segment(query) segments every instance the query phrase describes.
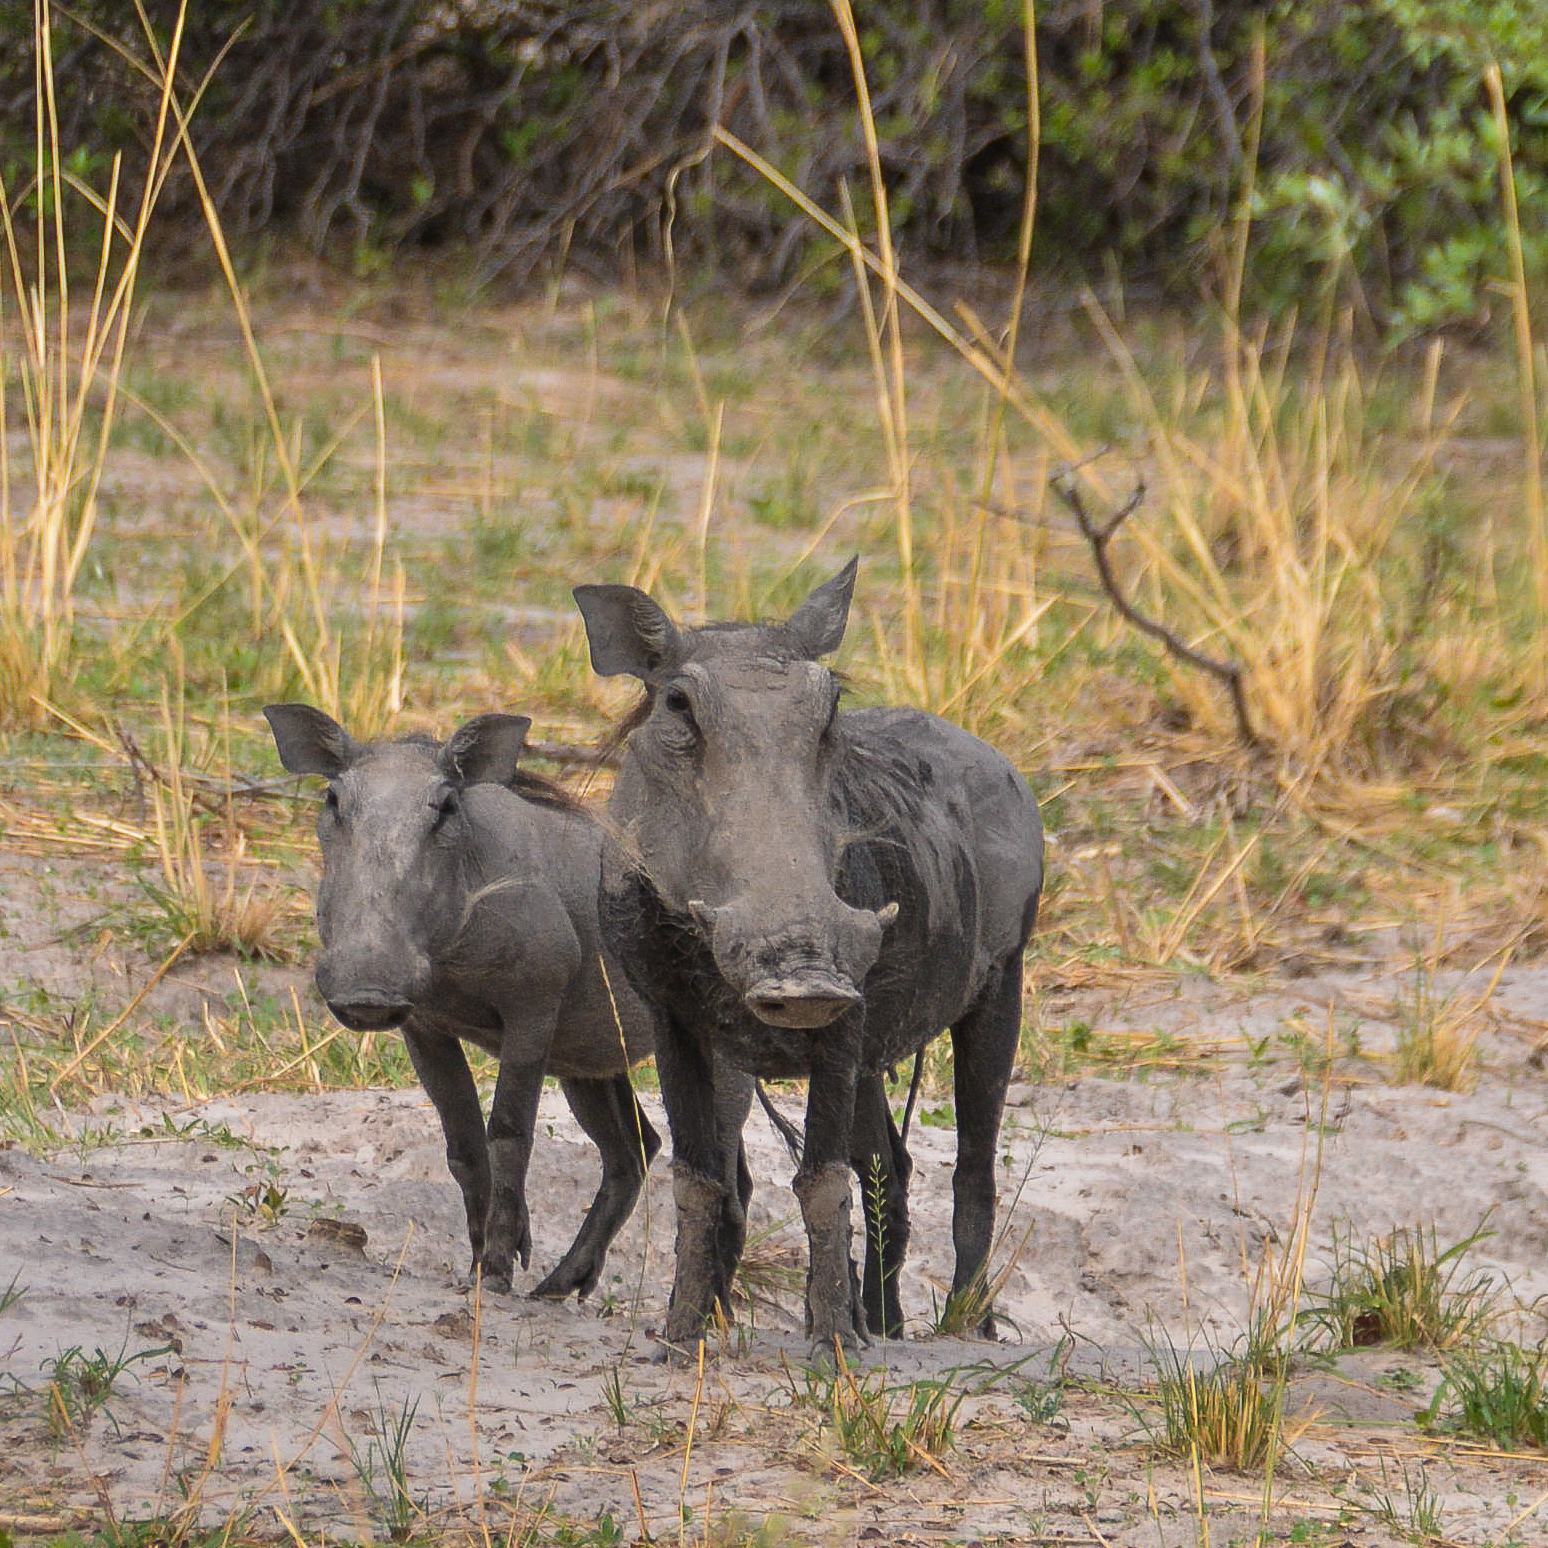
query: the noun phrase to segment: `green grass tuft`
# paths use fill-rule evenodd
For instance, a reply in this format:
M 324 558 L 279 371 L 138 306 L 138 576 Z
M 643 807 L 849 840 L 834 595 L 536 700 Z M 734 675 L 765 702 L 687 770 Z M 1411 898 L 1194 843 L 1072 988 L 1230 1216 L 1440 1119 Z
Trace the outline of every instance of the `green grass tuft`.
M 1329 1283 L 1325 1288 L 1308 1291 L 1300 1320 L 1310 1340 L 1330 1349 L 1382 1346 L 1397 1348 L 1424 1347 L 1443 1350 L 1469 1344 L 1482 1337 L 1501 1314 L 1499 1291 L 1494 1279 L 1481 1270 L 1464 1273 L 1462 1259 L 1470 1250 L 1493 1233 L 1482 1224 L 1467 1237 L 1442 1249 L 1434 1227 L 1402 1227 L 1368 1243 L 1355 1243 L 1347 1232 L 1334 1231 Z
M 1442 1384 L 1420 1418 L 1423 1425 L 1441 1431 L 1475 1437 L 1505 1450 L 1533 1449 L 1548 1452 L 1548 1348 L 1525 1349 L 1511 1342 L 1487 1343 L 1455 1353 L 1444 1360 Z

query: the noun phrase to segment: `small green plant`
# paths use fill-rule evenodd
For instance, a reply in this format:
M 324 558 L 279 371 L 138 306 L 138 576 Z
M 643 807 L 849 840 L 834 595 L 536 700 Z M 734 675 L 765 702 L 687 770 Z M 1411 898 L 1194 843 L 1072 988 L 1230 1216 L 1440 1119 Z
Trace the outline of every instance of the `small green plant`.
M 380 1522 L 393 1542 L 406 1541 L 423 1509 L 423 1502 L 415 1498 L 410 1487 L 407 1448 L 417 1414 L 418 1400 L 405 1398 L 396 1411 L 390 1410 L 378 1385 L 376 1389 L 376 1411 L 370 1434 L 363 1449 L 346 1434 L 350 1458 L 360 1483 L 376 1509 Z
M 604 1378 L 602 1386 L 603 1399 L 610 1415 L 620 1433 L 626 1428 L 632 1414 L 632 1405 L 625 1387 L 620 1365 L 615 1363 Z
M 1496 1282 L 1480 1269 L 1464 1275 L 1461 1261 L 1465 1254 L 1492 1233 L 1482 1223 L 1468 1237 L 1441 1249 L 1434 1228 L 1402 1227 L 1365 1245 L 1334 1229 L 1330 1282 L 1326 1288 L 1308 1292 L 1301 1320 L 1311 1339 L 1333 1349 L 1377 1346 L 1449 1348 L 1475 1341 L 1494 1322 L 1499 1310 Z
M 1418 1371 L 1403 1366 L 1380 1374 L 1375 1379 L 1376 1385 L 1396 1393 L 1407 1394 L 1414 1394 L 1426 1383 L 1423 1375 Z
M 1411 1470 L 1405 1461 L 1401 1466 L 1401 1493 L 1390 1486 L 1387 1464 L 1382 1460 L 1380 1489 L 1372 1489 L 1373 1501 L 1370 1513 L 1396 1535 L 1423 1546 L 1443 1539 L 1444 1523 L 1440 1497 L 1430 1486 L 1426 1470 L 1422 1464 Z
M 269 1152 L 261 1157 L 257 1157 L 244 1168 L 244 1173 L 252 1179 L 236 1193 L 227 1196 L 226 1202 L 247 1215 L 255 1222 L 264 1226 L 273 1226 L 285 1212 L 289 1201 L 289 1190 L 285 1184 L 282 1164 L 278 1152 Z
M 610 1511 L 603 1510 L 589 1526 L 574 1522 L 558 1522 L 553 1527 L 551 1536 L 545 1539 L 557 1548 L 621 1548 L 626 1541 L 625 1529 Z
M 808 1369 L 803 1398 L 822 1413 L 844 1456 L 874 1481 L 900 1477 L 923 1466 L 941 1470 L 940 1458 L 954 1447 L 956 1420 L 967 1391 L 956 1387 L 954 1371 L 937 1380 L 889 1384 L 883 1370 L 857 1375 L 837 1347 L 834 1370 Z
M 864 1181 L 866 1223 L 872 1249 L 878 1265 L 882 1266 L 882 1289 L 884 1306 L 888 1282 L 894 1275 L 886 1269 L 888 1238 L 887 1209 L 887 1182 L 880 1155 L 873 1153 L 869 1160 L 868 1173 Z
M 966 1285 L 949 1293 L 936 1314 L 935 1327 L 937 1332 L 946 1336 L 963 1336 L 975 1333 L 992 1313 L 997 1292 L 1012 1265 L 1007 1265 L 992 1281 L 982 1270 Z
M 1442 1381 L 1431 1402 L 1418 1418 L 1424 1426 L 1480 1438 L 1504 1449 L 1516 1450 L 1528 1447 L 1548 1452 L 1548 1348 L 1524 1349 L 1512 1342 L 1486 1343 L 1457 1352 L 1445 1360 Z
M 1205 1343 L 1205 1358 L 1196 1358 L 1193 1346 L 1180 1350 L 1167 1338 L 1146 1345 L 1156 1369 L 1155 1391 L 1160 1403 L 1160 1416 L 1146 1419 L 1155 1441 L 1172 1454 L 1241 1472 L 1271 1465 L 1287 1441 L 1284 1410 L 1288 1361 L 1283 1350 L 1255 1333 L 1242 1351 L 1225 1356 Z
M 1068 1361 L 1074 1347 L 1073 1337 L 1065 1333 L 1048 1356 L 1047 1374 L 1043 1377 L 1019 1376 L 1014 1379 L 1012 1388 L 1018 1407 L 1035 1423 L 1047 1423 L 1056 1417 L 1062 1408 L 1067 1378 Z
M 170 1344 L 128 1353 L 127 1335 L 118 1352 L 111 1355 L 99 1346 L 88 1356 L 78 1344 L 63 1351 L 42 1368 L 47 1380 L 47 1416 L 51 1431 L 60 1439 L 83 1433 L 96 1413 L 101 1412 L 116 1426 L 107 1407 L 118 1381 L 137 1364 L 172 1353 Z
M 1016 1403 L 1033 1423 L 1046 1423 L 1057 1417 L 1063 1406 L 1064 1386 L 1062 1381 L 1045 1381 L 1029 1379 L 1018 1386 L 1015 1393 Z
M 1035 1222 L 1030 1222 L 1016 1239 L 1011 1234 L 1012 1215 L 1036 1159 L 1040 1145 L 1034 1145 L 1013 1197 L 993 1238 L 986 1261 L 966 1285 L 952 1291 L 938 1308 L 935 1318 L 935 1331 L 947 1336 L 972 1336 L 986 1330 L 995 1317 L 996 1302 L 1014 1272 L 1031 1238 Z
M 28 1287 L 19 1284 L 19 1270 L 13 1277 L 5 1289 L 0 1292 L 0 1316 L 17 1305 L 26 1294 Z
M 736 1294 L 745 1298 L 750 1310 L 761 1304 L 777 1308 L 799 1301 L 804 1293 L 804 1259 L 801 1249 L 782 1235 L 796 1217 L 786 1216 L 756 1231 L 748 1238 L 737 1272 L 734 1288 Z

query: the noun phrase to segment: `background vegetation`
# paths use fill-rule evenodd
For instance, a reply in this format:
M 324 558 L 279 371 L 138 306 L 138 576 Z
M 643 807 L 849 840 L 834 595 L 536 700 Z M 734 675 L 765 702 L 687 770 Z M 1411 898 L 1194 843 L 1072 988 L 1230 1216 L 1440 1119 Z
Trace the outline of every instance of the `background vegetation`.
M 370 265 L 393 253 L 454 250 L 483 279 L 525 280 L 566 268 L 617 278 L 674 256 L 695 281 L 757 289 L 789 285 L 834 251 L 767 182 L 709 148 L 718 123 L 755 148 L 828 209 L 847 183 L 864 207 L 868 151 L 844 44 L 825 0 L 734 6 L 698 0 L 644 7 L 624 1 L 429 4 L 359 0 L 296 8 L 279 0 L 208 0 L 185 19 L 178 74 L 185 100 L 208 78 L 193 132 L 223 224 L 236 242 L 284 237 Z M 1509 130 L 1522 205 L 1536 207 L 1548 191 L 1548 15 L 1530 0 L 1493 0 L 1462 8 L 1437 0 L 1052 0 L 1036 6 L 1041 214 L 1037 266 L 1192 299 L 1225 257 L 1236 217 L 1254 215 L 1250 299 L 1282 312 L 1331 291 L 1395 334 L 1487 317 L 1506 256 L 1498 215 L 1502 131 Z M 1003 262 L 1014 257 L 1029 164 L 1022 0 L 879 0 L 859 16 L 895 242 L 912 261 Z M 74 172 L 101 175 L 120 152 L 131 181 L 147 173 L 160 91 L 131 61 L 144 53 L 135 9 L 116 0 L 84 0 L 55 19 L 59 147 Z M 31 161 L 32 5 L 0 4 L 0 162 L 13 189 Z M 200 199 L 185 169 L 170 178 L 158 241 L 202 250 Z M 146 0 L 164 47 L 177 28 L 178 0 Z M 1548 236 L 1532 221 L 1522 236 L 1531 273 L 1548 264 Z

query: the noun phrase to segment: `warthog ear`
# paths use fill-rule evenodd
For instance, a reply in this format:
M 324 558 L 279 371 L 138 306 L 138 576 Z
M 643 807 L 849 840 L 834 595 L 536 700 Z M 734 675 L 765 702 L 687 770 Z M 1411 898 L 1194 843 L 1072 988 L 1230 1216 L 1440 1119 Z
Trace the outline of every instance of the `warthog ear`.
M 499 713 L 488 713 L 474 717 L 457 730 L 440 751 L 437 760 L 443 772 L 464 784 L 491 783 L 509 785 L 515 778 L 517 767 L 531 723 L 529 717 Z
M 592 665 L 598 675 L 609 676 L 628 673 L 644 680 L 656 675 L 663 666 L 675 663 L 680 651 L 680 636 L 671 619 L 647 593 L 628 585 L 607 584 L 575 586 L 573 594 L 586 624 Z
M 793 649 L 805 659 L 815 660 L 835 650 L 842 640 L 846 628 L 858 563 L 857 555 L 834 577 L 814 590 L 782 626 L 782 632 Z
M 282 764 L 289 772 L 301 774 L 314 773 L 334 778 L 350 766 L 364 750 L 339 723 L 322 711 L 304 703 L 283 703 L 267 705 L 263 712 L 271 727 Z

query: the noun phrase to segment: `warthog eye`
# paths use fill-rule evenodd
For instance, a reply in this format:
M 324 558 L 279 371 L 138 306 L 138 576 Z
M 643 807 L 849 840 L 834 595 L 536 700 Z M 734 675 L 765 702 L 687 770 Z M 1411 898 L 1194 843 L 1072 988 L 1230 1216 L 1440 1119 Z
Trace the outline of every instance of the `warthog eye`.
M 663 693 L 662 702 L 666 710 L 681 722 L 685 730 L 696 735 L 698 730 L 693 711 L 692 701 L 688 693 L 680 686 L 669 686 Z
M 323 810 L 329 817 L 336 818 L 339 812 L 339 800 L 337 791 L 331 784 L 326 790 L 323 797 Z
M 438 794 L 431 802 L 434 813 L 433 825 L 437 827 L 458 811 L 460 804 L 459 792 L 454 788 L 447 788 Z

